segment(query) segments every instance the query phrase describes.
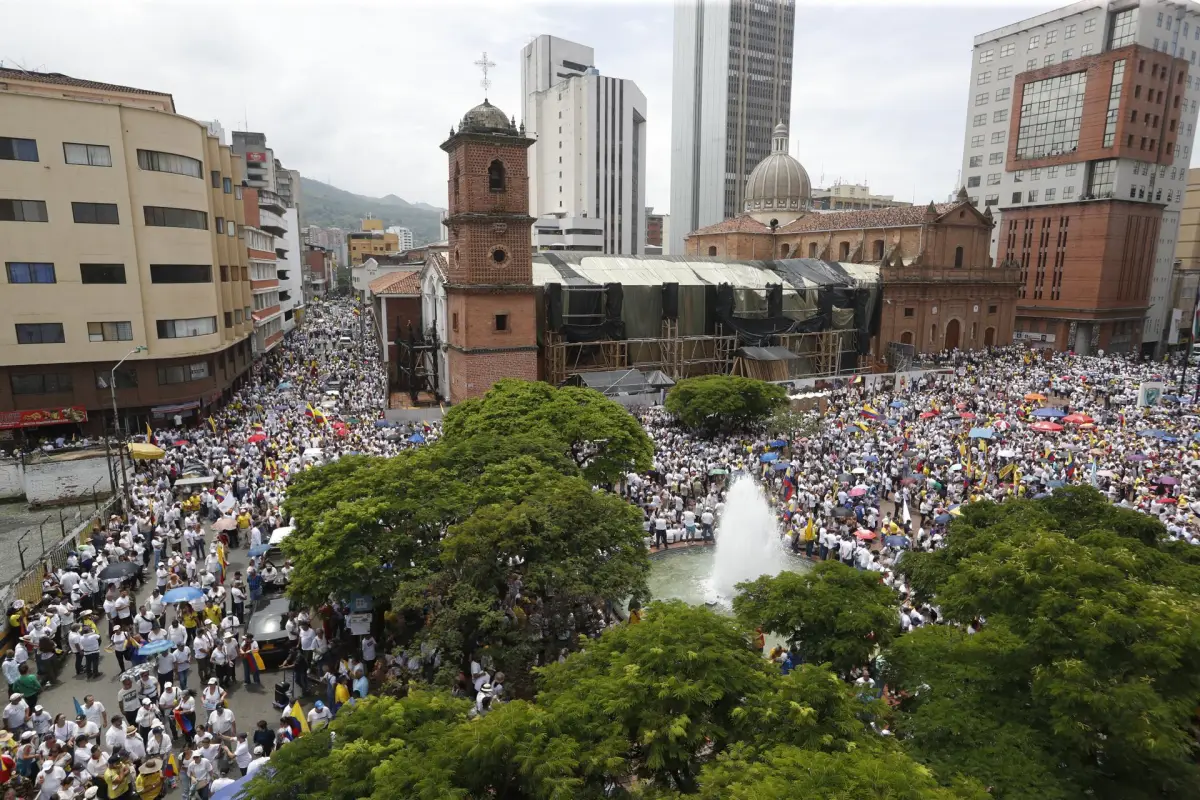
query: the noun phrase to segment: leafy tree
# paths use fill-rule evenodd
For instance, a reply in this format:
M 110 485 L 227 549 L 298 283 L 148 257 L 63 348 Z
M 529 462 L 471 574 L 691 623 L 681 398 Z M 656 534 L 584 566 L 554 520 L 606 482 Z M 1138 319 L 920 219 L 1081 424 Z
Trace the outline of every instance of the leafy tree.
M 946 617 L 961 624 L 980 617 L 987 620 L 983 632 L 954 641 L 925 634 L 902 637 L 889 655 L 892 682 L 915 695 L 906 705 L 910 717 L 900 724 L 917 732 L 913 741 L 931 763 L 943 759 L 942 775 L 951 767 L 995 781 L 997 793 L 1020 797 L 1021 779 L 1054 776 L 1068 797 L 1085 791 L 1101 798 L 1190 797 L 1200 791 L 1191 726 L 1200 695 L 1200 600 L 1195 593 L 1197 567 L 1161 544 L 1161 532 L 1111 505 L 1092 488 L 1057 491 L 1051 501 L 970 504 L 952 527 L 944 550 L 906 555 L 900 566 L 918 590 L 936 599 Z M 1005 742 L 1024 742 L 1023 751 L 948 749 L 945 723 L 951 711 L 935 702 L 950 697 L 960 710 L 991 715 L 957 741 L 995 735 Z
M 835 561 L 825 561 L 804 572 L 784 572 L 774 577 L 766 576 L 738 585 L 739 592 L 733 602 L 735 612 L 746 622 L 787 638 L 788 642 L 796 645 L 806 662 L 831 664 L 836 672 L 844 674 L 867 664 L 876 648 L 886 647 L 893 639 L 898 628 L 897 597 L 894 591 L 880 582 L 876 573 L 857 570 Z
M 819 427 L 819 416 L 809 412 L 800 412 L 792 411 L 785 405 L 778 408 L 766 422 L 767 431 L 770 435 L 785 439 L 790 443 L 814 435 Z
M 649 468 L 653 454 L 653 445 L 637 420 L 621 406 L 594 390 L 580 387 L 555 388 L 545 383 L 505 379 L 496 383 L 485 396 L 460 403 L 448 412 L 444 420 L 444 437 L 453 440 L 463 440 L 481 434 L 504 436 L 534 433 L 546 440 L 559 442 L 586 478 L 594 483 L 614 483 L 631 470 L 640 471 Z
M 745 428 L 764 422 L 787 403 L 786 390 L 780 385 L 741 377 L 724 375 L 711 375 L 680 380 L 667 394 L 666 407 L 684 426 L 712 433 L 722 430 Z

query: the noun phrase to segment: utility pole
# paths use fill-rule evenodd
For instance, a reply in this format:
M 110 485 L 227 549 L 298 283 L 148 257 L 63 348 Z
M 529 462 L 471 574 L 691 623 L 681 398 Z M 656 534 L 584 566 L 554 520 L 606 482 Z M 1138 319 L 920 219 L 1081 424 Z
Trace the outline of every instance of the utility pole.
M 113 416 L 113 425 L 118 448 L 118 455 L 120 459 L 121 475 L 125 498 L 124 508 L 128 511 L 128 481 L 125 463 L 124 454 L 121 450 L 121 433 L 115 389 L 115 375 L 118 368 L 128 359 L 135 354 L 148 351 L 148 346 L 139 345 L 124 356 L 112 369 L 110 375 L 110 388 Z M 114 495 L 117 489 L 114 484 Z

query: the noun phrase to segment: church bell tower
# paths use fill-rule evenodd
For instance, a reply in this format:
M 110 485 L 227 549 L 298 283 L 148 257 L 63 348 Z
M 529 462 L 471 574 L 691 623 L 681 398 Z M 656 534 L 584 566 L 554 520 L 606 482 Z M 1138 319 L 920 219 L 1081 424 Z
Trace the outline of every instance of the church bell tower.
M 483 394 L 500 378 L 537 379 L 536 297 L 532 279 L 531 225 L 528 196 L 527 149 L 534 143 L 505 114 L 486 100 L 466 113 L 459 126 L 440 147 L 448 154 L 448 214 L 445 223 L 449 231 L 446 286 L 448 393 L 451 404 Z

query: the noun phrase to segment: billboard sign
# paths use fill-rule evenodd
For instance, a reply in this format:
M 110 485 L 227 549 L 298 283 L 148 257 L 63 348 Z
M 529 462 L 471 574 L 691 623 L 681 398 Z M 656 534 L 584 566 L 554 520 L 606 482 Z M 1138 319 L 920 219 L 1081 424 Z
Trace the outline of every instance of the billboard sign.
M 0 429 L 30 428 L 45 425 L 65 424 L 86 422 L 88 418 L 86 408 L 81 406 L 70 407 L 0 412 Z

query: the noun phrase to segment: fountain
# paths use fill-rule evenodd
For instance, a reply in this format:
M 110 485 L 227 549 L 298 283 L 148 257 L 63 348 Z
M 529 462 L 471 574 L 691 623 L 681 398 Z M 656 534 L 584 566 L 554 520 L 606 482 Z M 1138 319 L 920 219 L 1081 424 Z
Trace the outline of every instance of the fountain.
M 738 583 L 752 580 L 762 575 L 775 575 L 782 571 L 800 571 L 807 568 L 809 562 L 789 551 L 785 540 L 781 539 L 771 507 L 758 484 L 747 474 L 734 479 L 727 493 L 722 517 L 717 527 L 715 547 L 672 548 L 653 559 L 650 587 L 654 598 L 677 598 L 692 604 L 706 604 L 728 612 Z

